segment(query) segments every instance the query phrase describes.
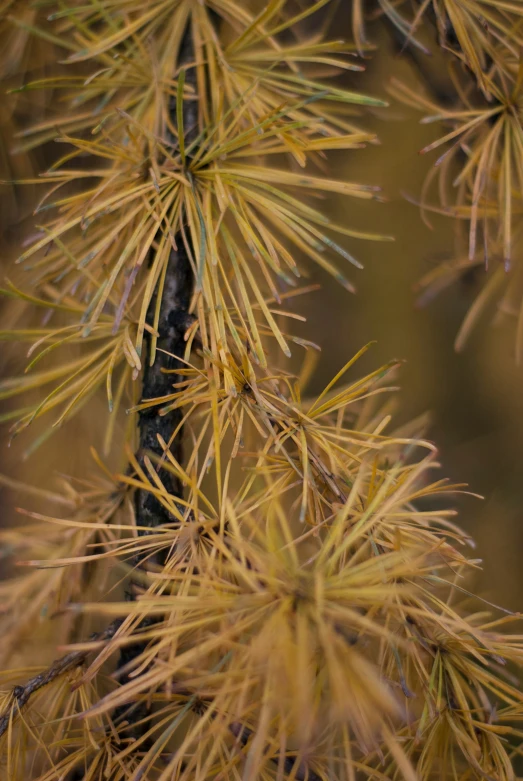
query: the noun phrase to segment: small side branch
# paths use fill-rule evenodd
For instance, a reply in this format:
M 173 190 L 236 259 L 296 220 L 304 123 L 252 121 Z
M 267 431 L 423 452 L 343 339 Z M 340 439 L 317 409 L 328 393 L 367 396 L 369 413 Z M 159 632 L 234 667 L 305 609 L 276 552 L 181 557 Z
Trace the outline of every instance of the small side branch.
M 93 649 L 73 651 L 54 661 L 48 669 L 30 679 L 24 685 L 16 685 L 12 691 L 12 703 L 0 716 L 0 738 L 4 735 L 8 728 L 11 721 L 29 701 L 33 694 L 71 670 L 83 664 Z M 308 767 L 307 763 L 290 756 L 282 757 L 283 770 L 285 774 L 292 774 L 296 781 L 322 781 L 321 777 Z M 254 734 L 253 730 L 236 721 L 229 724 L 229 730 L 243 747 L 250 741 Z M 103 641 L 111 639 L 115 634 L 121 623 L 121 619 L 116 619 L 104 630 L 91 636 L 90 641 Z M 186 691 L 187 696 L 195 697 L 194 693 Z M 278 758 L 270 761 L 279 763 Z
M 33 694 L 71 670 L 83 664 L 91 650 L 83 650 L 81 651 L 73 651 L 52 663 L 50 667 L 32 678 L 23 685 L 16 685 L 12 691 L 13 702 L 0 716 L 0 737 L 6 732 L 14 715 L 26 705 Z M 121 619 L 113 622 L 104 630 L 91 636 L 90 641 L 104 641 L 112 638 L 121 624 Z M 13 712 L 16 706 L 15 714 Z

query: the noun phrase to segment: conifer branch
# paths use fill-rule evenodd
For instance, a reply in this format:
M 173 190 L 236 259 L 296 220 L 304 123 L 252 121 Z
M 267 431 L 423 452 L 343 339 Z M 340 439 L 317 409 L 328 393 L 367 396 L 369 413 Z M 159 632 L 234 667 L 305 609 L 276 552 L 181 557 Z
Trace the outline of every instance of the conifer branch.
M 37 209 L 40 233 L 22 249 L 23 291 L 8 283 L 1 293 L 47 313 L 39 326 L 0 331 L 0 338 L 29 343 L 27 372 L 0 382 L 0 399 L 29 398 L 7 413 L 14 437 L 51 412 L 56 418 L 43 437 L 65 423 L 103 387 L 111 415 L 105 445 L 108 454 L 117 420 L 141 381 L 136 438 L 125 442 L 128 470 L 115 476 L 93 452 L 102 479 L 80 474 L 53 516 L 27 510 L 28 524 L 0 532 L 0 543 L 26 570 L 0 583 L 3 627 L 11 650 L 19 637 L 37 638 L 36 622 L 68 608 L 105 617 L 110 638 L 82 676 L 71 672 L 88 654 L 75 649 L 28 683 L 3 692 L 0 735 L 11 781 L 53 781 L 107 778 L 191 781 L 379 777 L 428 780 L 434 775 L 511 781 L 513 753 L 506 738 L 521 738 L 522 697 L 516 682 L 502 674 L 503 664 L 523 664 L 522 638 L 504 632 L 513 615 L 494 618 L 469 608 L 465 577 L 479 562 L 464 555 L 469 539 L 431 499 L 462 489 L 428 477 L 435 465 L 433 444 L 420 439 L 418 422 L 389 433 L 389 408 L 379 402 L 396 360 L 356 380 L 347 378 L 366 347 L 347 362 L 314 400 L 303 397 L 313 362 L 306 361 L 298 377 L 272 360 L 272 342 L 288 358 L 294 349 L 319 347 L 293 332 L 292 321 L 304 319 L 287 302 L 309 288 L 298 287 L 302 260 L 311 262 L 353 291 L 343 267 L 362 265 L 350 252 L 352 240 L 390 240 L 328 217 L 320 201 L 329 193 L 372 201 L 380 186 L 347 181 L 324 166 L 331 151 L 354 150 L 376 139 L 353 123 L 354 105 L 384 107 L 384 101 L 330 82 L 330 75 L 363 68 L 349 55 L 365 47 L 366 0 L 352 2 L 355 43 L 324 39 L 320 16 L 333 1 L 246 3 L 242 0 L 90 0 L 49 2 L 33 29 L 68 53 L 66 71 L 23 87 L 63 91 L 65 111 L 20 136 L 30 146 L 57 140 L 68 148 L 47 172 L 29 182 L 49 188 Z M 469 267 L 482 234 L 492 248 L 499 244 L 509 269 L 523 182 L 521 104 L 521 5 L 514 0 L 426 0 L 416 13 L 406 0 L 378 5 L 409 49 L 425 52 L 420 22 L 436 23 L 442 53 L 465 65 L 457 75 L 458 110 L 442 109 L 417 89 L 394 81 L 389 91 L 447 130 L 422 151 L 445 150 L 423 191 L 423 205 L 445 213 L 449 202 L 468 230 Z M 126 598 L 116 603 L 105 578 L 121 561 L 135 566 Z M 463 167 L 453 197 L 447 199 L 456 161 Z M 107 685 L 104 670 L 108 664 L 119 685 Z M 424 198 L 436 181 L 438 202 Z M 468 332 L 478 311 L 475 305 L 464 331 Z

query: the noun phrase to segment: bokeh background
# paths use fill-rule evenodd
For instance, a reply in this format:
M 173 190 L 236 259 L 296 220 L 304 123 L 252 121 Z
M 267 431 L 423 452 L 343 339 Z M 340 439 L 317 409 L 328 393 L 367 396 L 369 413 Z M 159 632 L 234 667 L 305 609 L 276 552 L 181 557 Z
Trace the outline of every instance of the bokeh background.
M 523 605 L 523 574 L 520 560 L 523 547 L 523 368 L 515 365 L 513 322 L 509 320 L 496 323 L 487 315 L 474 332 L 464 352 L 456 354 L 453 344 L 460 324 L 481 283 L 481 277 L 465 280 L 420 309 L 413 288 L 423 274 L 454 251 L 454 226 L 449 219 L 434 217 L 432 231 L 422 221 L 418 210 L 403 195 L 417 195 L 435 157 L 419 156 L 418 151 L 438 135 L 439 127 L 420 124 L 419 114 L 393 102 L 390 108 L 363 114 L 357 121 L 378 134 L 381 144 L 361 150 L 331 155 L 332 175 L 382 186 L 385 203 L 333 199 L 328 207 L 333 218 L 356 227 L 395 236 L 395 243 L 353 242 L 350 248 L 364 264 L 364 270 L 348 269 L 348 275 L 358 288 L 353 297 L 324 274 L 311 270 L 311 280 L 320 283 L 322 289 L 297 304 L 308 318 L 303 334 L 322 346 L 321 358 L 308 390 L 315 393 L 365 342 L 377 341 L 352 372 L 352 378 L 395 357 L 404 361 L 398 379 L 402 389 L 397 395 L 397 424 L 428 412 L 432 415 L 428 435 L 439 447 L 442 474 L 454 481 L 468 483 L 472 491 L 484 494 L 484 501 L 467 496 L 455 498 L 461 524 L 477 539 L 477 555 L 485 562 L 474 588 L 487 599 L 518 611 Z M 25 462 L 22 457 L 25 444 L 15 443 L 7 449 L 5 426 L 0 447 L 0 473 L 47 488 L 55 484 L 61 473 L 80 476 L 96 470 L 79 443 L 87 429 L 92 440 L 102 442 L 105 400 L 98 399 Z M 445 90 L 445 67 L 437 55 L 424 63 L 400 47 L 392 32 L 378 20 L 370 29 L 370 36 L 379 48 L 366 62 L 366 73 L 343 76 L 346 82 L 359 91 L 386 97 L 388 84 L 393 75 L 415 86 L 421 79 Z M 8 99 L 0 123 L 0 179 L 29 175 L 55 154 L 52 145 L 30 155 L 13 155 L 13 124 L 33 119 L 46 105 L 31 95 Z M 27 234 L 36 188 L 1 187 L 2 208 L 0 218 L 1 240 L 0 273 L 16 280 L 20 272 L 13 265 L 19 243 Z M 45 502 L 15 492 L 6 485 L 0 487 L 1 524 L 16 522 L 15 507 L 19 504 L 45 510 Z M 5 376 L 21 368 L 20 349 L 3 345 L 0 370 Z M 333 28 L 340 37 L 350 37 L 350 13 L 342 2 Z M 0 303 L 3 327 L 9 327 L 19 314 L 10 302 Z M 4 82 L 8 86 L 17 83 L 16 67 Z M 10 121 L 16 108 L 16 123 Z
M 405 361 L 399 375 L 397 420 L 401 423 L 425 412 L 430 412 L 429 436 L 438 446 L 443 474 L 453 481 L 464 482 L 485 498 L 456 497 L 460 523 L 477 539 L 477 556 L 483 560 L 483 570 L 475 586 L 480 595 L 510 609 L 521 610 L 523 599 L 523 368 L 516 365 L 514 344 L 515 320 L 496 316 L 496 311 L 487 311 L 460 354 L 453 347 L 460 325 L 482 286 L 482 272 L 449 288 L 424 307 L 417 306 L 415 285 L 435 264 L 452 257 L 455 245 L 455 224 L 448 218 L 431 215 L 432 231 L 422 221 L 419 210 L 404 196 L 419 197 L 421 185 L 440 153 L 421 156 L 418 151 L 441 135 L 441 127 L 419 123 L 422 115 L 392 101 L 389 108 L 365 117 L 363 124 L 378 134 L 381 145 L 337 155 L 331 168 L 348 179 L 380 185 L 387 200 L 381 204 L 343 200 L 332 205 L 335 216 L 361 228 L 395 236 L 394 244 L 362 242 L 351 247 L 365 266 L 364 271 L 352 270 L 349 278 L 357 284 L 357 294 L 352 297 L 321 274 L 322 289 L 308 315 L 310 334 L 322 343 L 322 357 L 314 383 L 320 385 L 369 339 L 377 342 L 361 361 L 362 368 L 372 368 L 394 357 Z M 433 39 L 430 59 L 405 50 L 389 28 L 377 22 L 368 32 L 379 49 L 366 63 L 366 73 L 347 78 L 350 84 L 369 94 L 387 97 L 387 88 L 392 78 L 399 78 L 410 86 L 445 96 L 447 72 Z M 342 3 L 335 29 L 349 32 L 350 18 Z

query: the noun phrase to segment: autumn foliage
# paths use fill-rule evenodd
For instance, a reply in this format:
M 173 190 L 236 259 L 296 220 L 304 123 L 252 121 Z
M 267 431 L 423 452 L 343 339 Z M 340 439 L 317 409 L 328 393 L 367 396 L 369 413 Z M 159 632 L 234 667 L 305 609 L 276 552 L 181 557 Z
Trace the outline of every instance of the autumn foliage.
M 361 240 L 390 242 L 385 234 L 364 232 L 350 222 L 350 199 L 380 199 L 377 185 L 344 181 L 329 170 L 329 152 L 371 146 L 377 138 L 365 130 L 365 112 L 399 99 L 442 125 L 441 138 L 422 151 L 441 156 L 420 198 L 423 208 L 454 217 L 466 235 L 456 264 L 437 269 L 422 285 L 439 289 L 486 253 L 493 268 L 459 339 L 463 339 L 492 286 L 519 285 L 516 224 L 523 188 L 523 134 L 521 120 L 523 6 L 499 0 L 426 0 L 422 3 L 352 2 L 353 42 L 334 39 L 331 22 L 337 3 L 276 0 L 250 5 L 240 0 L 27 0 L 1 5 L 2 77 L 14 70 L 29 74 L 9 97 L 18 154 L 25 155 L 28 171 L 13 173 L 9 186 L 34 198 L 33 228 L 20 238 L 16 262 L 6 266 L 2 293 L 10 319 L 0 336 L 27 351 L 26 370 L 0 381 L 5 440 L 22 438 L 28 458 L 37 458 L 48 438 L 104 397 L 104 448 L 71 438 L 71 447 L 91 451 L 92 467 L 82 479 L 62 477 L 59 490 L 3 482 L 20 490 L 20 520 L 0 533 L 15 573 L 1 582 L 0 750 L 3 776 L 10 781 L 304 781 L 512 779 L 521 741 L 522 695 L 515 675 L 523 657 L 515 616 L 471 596 L 468 577 L 478 566 L 471 539 L 455 524 L 449 496 L 465 489 L 436 476 L 437 454 L 420 421 L 395 429 L 388 405 L 398 368 L 397 360 L 358 379 L 358 358 L 340 354 L 340 372 L 312 399 L 307 390 L 319 346 L 299 336 L 296 297 L 313 293 L 305 274 L 315 263 L 349 290 Z M 429 93 L 394 81 L 377 97 L 348 90 L 338 76 L 361 69 L 374 50 L 368 16 L 380 14 L 407 46 L 425 53 L 427 36 L 448 55 L 459 105 L 439 107 Z M 32 632 L 42 622 L 56 633 L 56 663 L 42 667 Z M 331 221 L 322 206 L 333 195 L 346 199 L 348 220 Z M 20 104 L 33 91 L 41 107 L 31 122 L 22 122 Z M 301 355 L 297 375 L 285 363 L 292 353 Z M 46 510 L 22 509 L 27 497 L 46 506 Z M 21 667 L 17 653 L 29 642 L 28 664 Z M 47 150 L 49 167 L 39 170 L 40 150 Z

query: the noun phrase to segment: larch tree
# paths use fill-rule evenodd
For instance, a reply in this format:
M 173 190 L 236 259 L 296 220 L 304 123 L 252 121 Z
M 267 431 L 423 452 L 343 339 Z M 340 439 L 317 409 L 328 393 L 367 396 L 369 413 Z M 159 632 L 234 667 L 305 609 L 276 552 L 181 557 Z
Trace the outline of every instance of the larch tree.
M 472 598 L 467 578 L 478 566 L 469 537 L 433 499 L 464 490 L 436 476 L 437 451 L 417 424 L 392 429 L 387 403 L 397 360 L 358 378 L 356 356 L 340 355 L 340 370 L 313 399 L 306 391 L 319 346 L 300 336 L 296 297 L 313 292 L 305 273 L 315 264 L 352 292 L 351 267 L 362 268 L 357 253 L 359 240 L 389 242 L 385 234 L 364 232 L 350 221 L 352 199 L 380 200 L 379 186 L 346 181 L 331 170 L 328 153 L 376 143 L 365 127 L 366 112 L 400 101 L 441 127 L 441 136 L 424 150 L 436 163 L 418 199 L 424 213 L 443 213 L 456 221 L 456 260 L 432 270 L 422 283 L 426 296 L 441 290 L 469 268 L 487 265 L 484 284 L 456 340 L 462 345 L 484 305 L 495 297 L 517 314 L 517 353 L 523 351 L 522 264 L 517 262 L 523 188 L 523 5 L 517 0 L 341 0 L 8 0 L 0 4 L 0 68 L 8 111 L 2 129 L 10 177 L 4 197 L 10 220 L 18 220 L 16 261 L 2 264 L 5 322 L 0 335 L 27 355 L 25 369 L 0 381 L 5 442 L 19 436 L 29 459 L 45 458 L 48 438 L 60 429 L 70 451 L 91 452 L 92 466 L 83 476 L 63 477 L 58 489 L 2 478 L 19 495 L 20 517 L 1 531 L 2 554 L 13 566 L 1 584 L 0 758 L 2 778 L 15 781 L 351 781 L 359 779 L 511 781 L 521 742 L 522 696 L 515 674 L 523 653 L 513 614 Z M 420 68 L 420 89 L 392 80 L 377 97 L 350 90 L 340 77 L 380 55 L 371 24 L 376 17 L 418 61 L 430 45 L 439 48 L 454 93 L 440 101 Z M 105 428 L 102 447 L 86 425 L 79 439 L 70 424 L 76 414 L 89 418 L 98 399 L 94 429 Z M 347 221 L 330 219 L 323 206 L 332 196 L 346 199 Z M 31 204 L 32 217 L 17 217 L 13 199 Z M 43 643 L 53 647 L 54 663 L 40 663 Z M 343 19 L 348 40 L 339 40 L 334 20 Z M 300 353 L 298 372 L 288 363 Z

